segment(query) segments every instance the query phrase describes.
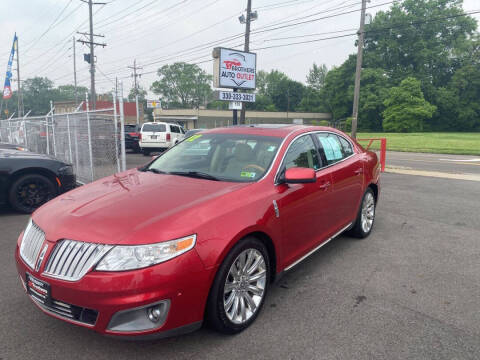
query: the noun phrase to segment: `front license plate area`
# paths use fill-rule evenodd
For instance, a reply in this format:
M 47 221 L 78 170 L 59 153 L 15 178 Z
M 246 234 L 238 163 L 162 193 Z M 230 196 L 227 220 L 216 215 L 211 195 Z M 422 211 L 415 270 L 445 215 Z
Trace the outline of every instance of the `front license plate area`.
M 27 293 L 43 304 L 49 304 L 51 301 L 51 289 L 49 284 L 45 282 L 34 277 L 28 273 L 26 273 L 26 283 Z

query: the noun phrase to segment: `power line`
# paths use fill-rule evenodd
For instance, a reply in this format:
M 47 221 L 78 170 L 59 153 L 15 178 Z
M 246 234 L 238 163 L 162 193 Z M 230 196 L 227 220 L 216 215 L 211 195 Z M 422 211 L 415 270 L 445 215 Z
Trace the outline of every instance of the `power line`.
M 54 20 L 40 36 L 36 39 L 32 41 L 28 44 L 27 43 L 27 49 L 24 51 L 26 52 L 32 48 L 35 44 L 36 43 L 52 29 L 57 21 L 70 5 L 73 1 L 74 0 L 70 0 L 60 12 Z M 29 47 L 28 47 L 31 43 L 32 45 Z M 69 16 L 71 14 L 70 12 Z

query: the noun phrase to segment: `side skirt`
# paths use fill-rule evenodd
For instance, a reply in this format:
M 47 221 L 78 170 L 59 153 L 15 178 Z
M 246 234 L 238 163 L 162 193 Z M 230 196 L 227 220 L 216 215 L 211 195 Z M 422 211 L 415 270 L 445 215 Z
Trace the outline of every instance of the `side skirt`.
M 348 225 L 344 227 L 332 236 L 310 251 L 299 259 L 294 262 L 285 268 L 284 271 L 288 271 L 289 270 L 301 262 L 314 253 L 322 247 L 338 236 L 351 227 L 353 223 L 349 223 Z

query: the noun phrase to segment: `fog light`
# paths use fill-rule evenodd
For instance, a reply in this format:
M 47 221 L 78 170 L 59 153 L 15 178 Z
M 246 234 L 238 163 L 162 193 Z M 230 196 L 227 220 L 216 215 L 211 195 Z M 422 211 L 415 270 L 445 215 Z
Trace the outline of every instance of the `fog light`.
M 115 313 L 112 317 L 108 326 L 108 330 L 120 332 L 131 332 L 151 330 L 161 327 L 165 323 L 170 306 L 170 300 L 162 300 L 162 301 L 144 306 L 125 310 Z
M 147 309 L 147 312 L 149 320 L 155 323 L 157 323 L 161 318 L 162 312 L 159 306 L 155 306 Z

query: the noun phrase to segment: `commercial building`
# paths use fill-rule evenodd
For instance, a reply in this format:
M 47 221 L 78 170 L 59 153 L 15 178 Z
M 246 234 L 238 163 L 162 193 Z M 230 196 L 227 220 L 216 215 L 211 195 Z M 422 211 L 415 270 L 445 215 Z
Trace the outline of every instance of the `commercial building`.
M 232 110 L 226 110 L 190 109 L 154 109 L 154 121 L 161 122 L 171 122 L 178 123 L 186 129 L 201 128 L 212 128 L 232 125 Z M 276 112 L 246 111 L 246 124 L 261 124 L 274 123 L 287 124 L 292 123 L 318 125 L 328 125 L 331 118 L 331 114 L 327 113 L 284 112 Z

